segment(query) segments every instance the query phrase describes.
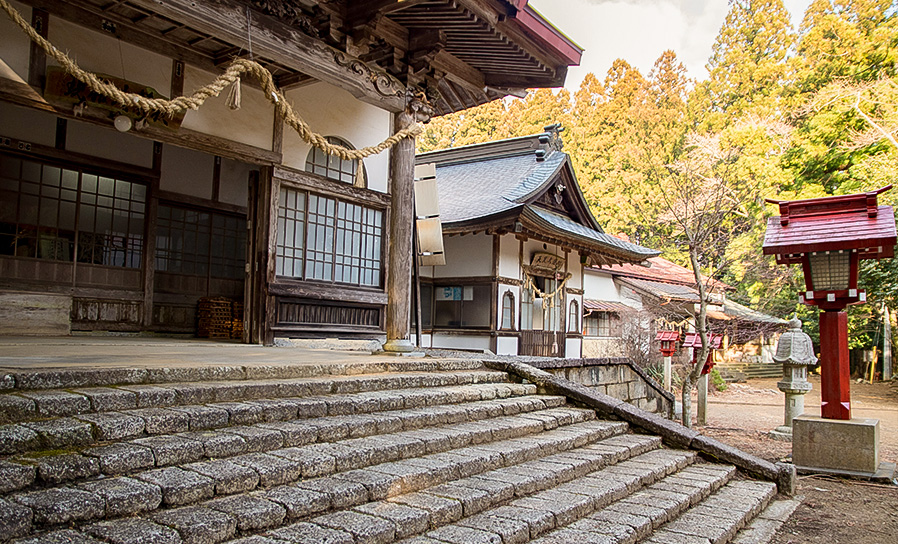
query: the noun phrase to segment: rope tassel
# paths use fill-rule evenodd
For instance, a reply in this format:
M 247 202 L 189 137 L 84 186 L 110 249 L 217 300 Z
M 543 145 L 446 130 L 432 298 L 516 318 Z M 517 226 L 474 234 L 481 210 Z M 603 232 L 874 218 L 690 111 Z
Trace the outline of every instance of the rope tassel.
M 405 138 L 413 139 L 424 131 L 423 124 L 417 123 L 398 131 L 378 144 L 355 150 L 327 143 L 325 137 L 314 132 L 277 90 L 272 73 L 256 61 L 238 58 L 233 61 L 224 74 L 219 75 L 215 80 L 197 89 L 189 96 L 182 96 L 169 100 L 161 98 L 150 98 L 124 91 L 93 73 L 81 69 L 77 63 L 39 34 L 35 30 L 7 0 L 0 0 L 0 7 L 21 30 L 51 58 L 57 61 L 72 76 L 83 83 L 92 91 L 128 108 L 132 108 L 145 116 L 155 113 L 171 116 L 189 110 L 198 110 L 208 98 L 219 96 L 228 85 L 232 85 L 226 103 L 232 111 L 241 107 L 240 75 L 246 75 L 258 81 L 277 111 L 284 119 L 285 123 L 296 131 L 302 139 L 328 154 L 335 154 L 344 159 L 359 160 L 386 150 Z
M 232 110 L 239 110 L 241 106 L 241 78 L 237 77 L 231 87 L 226 100 L 227 107 Z

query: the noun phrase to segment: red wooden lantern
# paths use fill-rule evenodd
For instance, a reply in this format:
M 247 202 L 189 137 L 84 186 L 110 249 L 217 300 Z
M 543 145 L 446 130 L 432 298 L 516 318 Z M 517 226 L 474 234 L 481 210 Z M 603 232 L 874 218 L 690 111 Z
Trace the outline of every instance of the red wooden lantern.
M 897 238 L 893 207 L 878 205 L 877 196 L 889 189 L 891 185 L 875 191 L 858 194 L 793 201 L 766 200 L 779 206 L 781 216 L 769 218 L 763 248 L 764 254 L 774 254 L 778 264 L 802 264 L 807 291 L 799 297 L 802 303 L 820 307 L 821 376 L 822 417 L 832 419 L 850 419 L 849 376 L 846 305 L 865 303 L 867 293 L 857 288 L 859 260 L 893 257 Z
M 701 374 L 709 374 L 711 369 L 715 364 L 713 361 L 713 350 L 721 348 L 723 335 L 714 334 L 708 334 L 708 339 L 711 346 L 711 350 L 708 355 L 707 359 L 704 364 Z M 697 333 L 686 333 L 682 347 L 693 347 L 693 365 L 697 364 L 698 351 L 702 348 L 701 336 Z
M 660 351 L 663 357 L 671 357 L 675 353 L 680 336 L 678 331 L 672 330 L 662 330 L 657 332 L 655 340 L 661 343 Z

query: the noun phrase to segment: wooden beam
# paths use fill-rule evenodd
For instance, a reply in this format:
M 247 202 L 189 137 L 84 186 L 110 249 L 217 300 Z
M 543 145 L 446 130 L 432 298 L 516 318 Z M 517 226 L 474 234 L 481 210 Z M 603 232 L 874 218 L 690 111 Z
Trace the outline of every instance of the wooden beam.
M 211 58 L 156 33 L 144 31 L 127 19 L 111 13 L 107 13 L 97 6 L 82 4 L 77 5 L 60 0 L 20 0 L 24 3 L 40 9 L 45 9 L 54 16 L 96 31 L 102 31 L 104 23 L 112 23 L 116 26 L 114 36 L 126 42 L 178 60 L 185 61 L 191 64 L 215 72 L 215 66 Z
M 253 164 L 266 165 L 273 165 L 282 163 L 282 154 L 268 150 L 183 128 L 174 131 L 149 125 L 141 129 L 132 129 L 131 134 L 161 142 L 169 143 Z M 81 116 L 75 116 L 69 103 L 64 106 L 49 103 L 28 85 L 0 77 L 0 100 L 51 113 L 64 118 L 77 120 L 105 127 L 112 127 L 112 123 L 107 114 L 92 114 L 90 108 Z
M 46 54 L 33 40 L 30 44 L 30 51 L 28 77 L 28 83 L 33 86 L 39 88 L 43 88 L 46 74 Z M 43 9 L 36 8 L 32 10 L 32 19 L 31 24 L 38 34 L 44 38 L 48 37 L 49 16 L 48 12 Z
M 243 44 L 247 37 L 247 16 L 254 50 L 259 55 L 346 90 L 358 99 L 393 112 L 401 111 L 405 105 L 406 88 L 402 83 L 385 72 L 371 68 L 358 59 L 353 57 L 272 18 L 252 10 L 246 11 L 246 5 L 232 0 L 171 0 L 161 3 L 156 0 L 131 0 L 135 5 L 142 6 L 169 18 L 186 23 L 196 30 L 207 33 L 233 44 Z
M 280 182 L 285 182 L 290 186 L 315 192 L 363 203 L 381 209 L 387 208 L 390 204 L 389 195 L 368 189 L 360 188 L 345 183 L 332 181 L 317 175 L 276 166 L 273 171 L 273 177 Z

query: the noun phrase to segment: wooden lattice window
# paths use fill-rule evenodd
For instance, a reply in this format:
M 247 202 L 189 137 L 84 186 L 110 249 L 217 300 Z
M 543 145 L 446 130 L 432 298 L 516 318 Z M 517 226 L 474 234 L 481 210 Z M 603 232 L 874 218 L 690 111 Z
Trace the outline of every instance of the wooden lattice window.
M 138 269 L 141 265 L 144 243 L 146 187 L 141 184 L 95 173 L 76 167 L 62 167 L 38 161 L 0 155 L 0 254 L 43 259 L 84 263 Z
M 381 286 L 382 275 L 383 211 L 329 197 L 283 187 L 279 196 L 276 253 L 276 271 L 279 276 L 367 286 Z
M 203 211 L 163 204 L 158 210 L 155 262 L 157 271 L 169 272 L 190 275 L 237 279 L 244 277 L 246 233 L 246 223 L 245 219 L 215 212 Z
M 361 187 L 366 187 L 366 177 L 364 173 L 364 167 L 359 173 L 359 161 L 352 159 L 343 159 L 335 155 L 329 155 L 316 147 L 312 147 L 307 157 L 306 164 L 306 171 L 310 172 L 335 180 Z M 339 145 L 349 149 L 354 149 L 350 143 L 340 138 L 331 136 L 326 138 L 329 144 Z

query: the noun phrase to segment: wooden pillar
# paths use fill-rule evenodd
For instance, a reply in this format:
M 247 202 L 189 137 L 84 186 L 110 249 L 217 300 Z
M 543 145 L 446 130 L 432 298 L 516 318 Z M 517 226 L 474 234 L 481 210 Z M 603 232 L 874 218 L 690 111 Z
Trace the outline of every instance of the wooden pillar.
M 703 426 L 707 424 L 708 390 L 709 374 L 701 374 L 697 383 L 697 424 L 699 426 Z
M 413 351 L 415 347 L 409 339 L 409 324 L 411 297 L 412 237 L 415 148 L 414 140 L 407 138 L 397 143 L 391 150 L 390 160 L 391 194 L 390 237 L 387 261 L 388 266 L 387 287 L 388 302 L 386 312 L 386 326 L 387 340 L 383 347 L 386 352 L 406 353 Z M 415 117 L 409 112 L 401 112 L 394 115 L 394 130 L 400 130 L 412 126 Z
M 850 375 L 848 351 L 847 322 L 847 313 L 843 311 L 821 311 L 819 319 L 820 345 L 821 351 L 821 414 L 823 418 L 845 420 L 851 419 L 850 403 Z

